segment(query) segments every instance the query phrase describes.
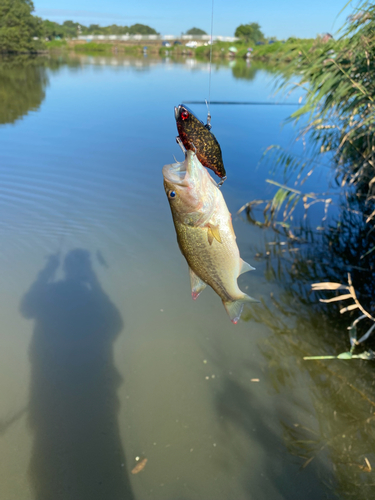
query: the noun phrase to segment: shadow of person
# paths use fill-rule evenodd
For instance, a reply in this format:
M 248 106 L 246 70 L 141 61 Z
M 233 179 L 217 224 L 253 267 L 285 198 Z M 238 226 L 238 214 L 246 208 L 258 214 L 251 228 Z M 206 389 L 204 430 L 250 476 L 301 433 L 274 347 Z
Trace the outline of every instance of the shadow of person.
M 29 419 L 34 435 L 34 442 L 29 470 L 36 500 L 133 500 L 133 496 L 127 472 L 117 421 L 119 406 L 117 391 L 121 381 L 113 360 L 113 343 L 124 325 L 119 312 L 103 290 L 92 268 L 89 251 L 76 249 L 68 253 L 63 263 L 64 279 L 53 281 L 60 261 L 58 257 L 52 254 L 21 302 L 21 311 L 24 317 L 36 320 L 30 348 L 31 374 L 31 393 L 29 411 Z

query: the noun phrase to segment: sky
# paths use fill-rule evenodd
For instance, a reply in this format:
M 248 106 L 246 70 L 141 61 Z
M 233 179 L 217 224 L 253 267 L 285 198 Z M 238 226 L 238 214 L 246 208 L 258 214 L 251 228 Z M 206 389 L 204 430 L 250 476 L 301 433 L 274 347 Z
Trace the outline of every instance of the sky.
M 178 35 L 193 27 L 198 27 L 210 34 L 211 26 L 212 0 L 191 0 L 185 1 L 161 0 L 34 0 L 35 15 L 60 23 L 70 19 L 86 25 L 97 24 L 104 26 L 112 24 L 127 25 L 138 23 L 147 24 L 163 35 Z M 263 32 L 267 37 L 275 36 L 279 39 L 285 39 L 291 36 L 306 38 L 315 38 L 317 34 L 328 32 L 334 34 L 342 25 L 350 11 L 350 6 L 339 17 L 337 16 L 348 0 L 214 0 L 213 21 L 213 35 L 233 36 L 237 26 L 253 22 L 259 23 Z

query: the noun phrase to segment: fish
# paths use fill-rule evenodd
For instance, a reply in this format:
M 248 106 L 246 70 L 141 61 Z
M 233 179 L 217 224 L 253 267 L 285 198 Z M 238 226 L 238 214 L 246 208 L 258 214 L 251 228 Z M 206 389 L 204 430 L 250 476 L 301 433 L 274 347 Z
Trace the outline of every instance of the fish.
M 208 170 L 203 167 L 196 153 L 187 149 L 184 162 L 165 165 L 162 170 L 164 181 L 164 188 L 170 205 L 179 247 L 188 264 L 190 277 L 192 297 L 195 300 L 208 284 L 219 296 L 232 322 L 236 324 L 239 320 L 245 303 L 258 301 L 244 293 L 239 289 L 237 281 L 238 276 L 255 268 L 241 259 L 232 224 L 231 217 L 223 196 L 217 184 L 210 175 Z
M 179 107 L 174 107 L 175 117 L 178 133 L 177 142 L 181 141 L 185 149 L 194 151 L 202 165 L 212 170 L 218 176 L 223 179 L 226 177 L 226 173 L 223 162 L 221 148 L 215 136 L 211 133 L 209 125 L 204 125 L 194 114 L 191 110 L 180 103 Z
M 139 461 L 131 471 L 132 474 L 136 474 L 142 471 L 146 465 L 146 464 L 148 460 L 147 458 L 144 458 L 140 460 Z

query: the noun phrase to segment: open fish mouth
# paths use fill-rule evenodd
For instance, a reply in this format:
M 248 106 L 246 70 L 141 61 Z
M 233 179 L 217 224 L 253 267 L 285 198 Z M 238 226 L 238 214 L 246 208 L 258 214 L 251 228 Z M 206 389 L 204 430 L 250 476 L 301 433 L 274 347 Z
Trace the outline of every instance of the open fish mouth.
M 186 161 L 183 162 L 166 165 L 162 168 L 162 173 L 165 180 L 173 184 L 182 186 L 186 186 L 188 184 L 185 180 L 187 171 L 186 166 Z

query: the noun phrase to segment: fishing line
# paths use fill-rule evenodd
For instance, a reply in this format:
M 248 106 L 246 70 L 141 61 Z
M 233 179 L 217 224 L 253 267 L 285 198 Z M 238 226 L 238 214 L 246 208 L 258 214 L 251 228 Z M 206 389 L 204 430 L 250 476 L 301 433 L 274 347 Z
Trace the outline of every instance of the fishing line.
M 211 24 L 211 28 L 210 47 L 210 52 L 209 73 L 209 85 L 208 102 L 208 104 L 206 99 L 207 111 L 207 128 L 211 130 L 211 120 L 210 107 L 209 109 L 210 104 L 211 84 L 211 77 L 212 61 L 212 57 L 213 35 L 213 29 L 214 7 L 214 0 L 212 0 Z
M 261 102 L 253 101 L 211 101 L 210 104 L 213 105 L 268 105 L 291 106 L 300 106 L 300 103 L 296 102 L 265 102 L 259 101 Z M 184 100 L 183 102 L 187 104 L 206 104 L 207 106 L 207 100 L 203 101 L 192 101 Z

